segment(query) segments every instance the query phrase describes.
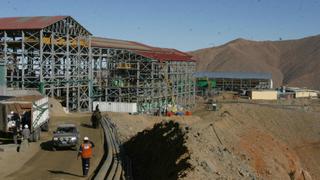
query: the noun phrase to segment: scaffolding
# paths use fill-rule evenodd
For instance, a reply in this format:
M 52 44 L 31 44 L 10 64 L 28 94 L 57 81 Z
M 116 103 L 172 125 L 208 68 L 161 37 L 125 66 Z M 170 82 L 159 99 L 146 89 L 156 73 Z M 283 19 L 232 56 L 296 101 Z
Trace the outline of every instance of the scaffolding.
M 139 112 L 146 113 L 164 112 L 169 104 L 172 105 L 179 105 L 187 109 L 193 107 L 195 103 L 195 84 L 192 76 L 195 70 L 195 61 L 176 61 L 172 60 L 162 61 L 158 59 L 143 56 L 136 51 L 128 49 L 121 49 L 113 47 L 92 47 L 92 53 L 94 64 L 100 64 L 102 69 L 100 72 L 95 68 L 93 68 L 94 74 L 94 81 L 98 86 L 93 88 L 96 93 L 94 101 L 137 103 Z
M 70 110 L 85 111 L 91 109 L 90 88 L 91 71 L 92 69 L 90 65 L 91 34 L 86 30 L 71 17 L 40 17 L 20 18 L 16 21 L 30 21 L 30 24 L 36 22 L 41 21 L 44 27 L 36 25 L 30 28 L 28 26 L 22 27 L 3 29 L 0 30 L 1 58 L 6 65 L 6 83 L 8 89 L 37 90 L 46 95 L 56 98 L 61 99 L 62 104 Z M 53 24 L 49 19 L 54 19 Z
M 189 55 L 172 49 L 157 48 L 134 42 L 92 37 L 90 33 L 71 17 L 67 16 L 54 16 L 50 17 L 34 17 L 0 18 L 0 66 L 5 75 L 5 84 L 8 89 L 29 90 L 37 90 L 43 94 L 61 100 L 62 105 L 70 111 L 92 111 L 93 101 L 137 103 L 139 112 L 145 113 L 164 112 L 168 105 L 179 105 L 186 108 L 191 108 L 195 102 L 195 83 L 192 76 L 195 70 L 195 63 Z

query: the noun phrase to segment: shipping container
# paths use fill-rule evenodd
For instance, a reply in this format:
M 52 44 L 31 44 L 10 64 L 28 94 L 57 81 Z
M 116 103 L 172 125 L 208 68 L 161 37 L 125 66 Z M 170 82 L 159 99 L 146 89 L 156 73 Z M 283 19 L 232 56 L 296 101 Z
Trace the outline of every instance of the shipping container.
M 307 90 L 302 90 L 300 91 L 296 91 L 295 94 L 295 98 L 313 98 L 318 97 L 318 94 L 315 92 Z
M 272 90 L 254 90 L 250 91 L 249 95 L 250 99 L 255 100 L 277 100 L 278 93 L 276 92 L 278 91 Z

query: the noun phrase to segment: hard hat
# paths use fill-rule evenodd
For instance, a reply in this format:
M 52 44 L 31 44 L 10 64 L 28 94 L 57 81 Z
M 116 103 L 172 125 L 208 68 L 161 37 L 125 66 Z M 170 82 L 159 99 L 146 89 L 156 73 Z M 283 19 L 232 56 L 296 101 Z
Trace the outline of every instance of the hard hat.
M 14 111 L 11 111 L 10 114 L 14 114 Z
M 89 139 L 86 135 L 83 139 L 84 141 L 88 141 Z
M 27 123 L 24 127 L 26 130 L 28 127 Z

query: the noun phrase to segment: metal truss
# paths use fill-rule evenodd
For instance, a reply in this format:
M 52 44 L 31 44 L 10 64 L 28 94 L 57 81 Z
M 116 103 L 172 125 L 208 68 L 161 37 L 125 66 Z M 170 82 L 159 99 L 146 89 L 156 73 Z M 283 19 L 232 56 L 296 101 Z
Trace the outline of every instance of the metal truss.
M 39 90 L 42 94 L 59 99 L 70 111 L 86 111 L 91 110 L 91 100 L 90 95 L 92 89 L 91 82 L 92 77 L 91 44 L 91 37 L 90 33 L 74 20 L 70 16 L 41 30 L 22 30 L 0 31 L 1 52 L 7 68 L 7 87 L 13 89 Z
M 195 102 L 195 84 L 192 76 L 195 70 L 195 62 L 187 62 L 169 61 L 161 62 L 157 60 L 144 57 L 128 50 L 108 48 L 94 48 L 92 50 L 93 61 L 95 65 L 93 69 L 93 75 L 94 88 L 100 93 L 96 93 L 95 100 L 113 102 L 134 102 L 138 104 L 138 112 L 151 113 L 160 111 L 164 112 L 168 104 L 178 104 L 186 108 L 190 108 L 194 106 Z
M 121 49 L 91 47 L 91 34 L 75 21 L 70 16 L 41 30 L 16 30 L 0 31 L 0 61 L 6 65 L 6 80 L 7 88 L 15 89 L 34 90 L 38 90 L 43 94 L 60 100 L 63 105 L 71 111 L 92 111 L 92 101 L 133 102 L 137 103 L 139 112 L 151 113 L 160 111 L 164 112 L 168 104 L 178 104 L 184 107 L 188 108 L 193 106 L 195 102 L 195 85 L 192 75 L 195 70 L 195 62 L 173 61 L 160 61 L 144 57 L 129 50 Z

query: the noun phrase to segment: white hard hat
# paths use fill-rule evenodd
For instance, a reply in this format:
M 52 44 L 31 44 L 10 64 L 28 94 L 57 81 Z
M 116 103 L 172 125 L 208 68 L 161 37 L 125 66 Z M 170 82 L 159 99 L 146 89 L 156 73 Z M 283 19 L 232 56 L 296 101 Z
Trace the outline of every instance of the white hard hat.
M 28 128 L 28 127 L 27 123 L 24 127 L 24 128 Z
M 10 114 L 14 114 L 14 111 L 11 111 Z
M 89 139 L 86 135 L 83 139 L 84 141 L 88 141 Z

